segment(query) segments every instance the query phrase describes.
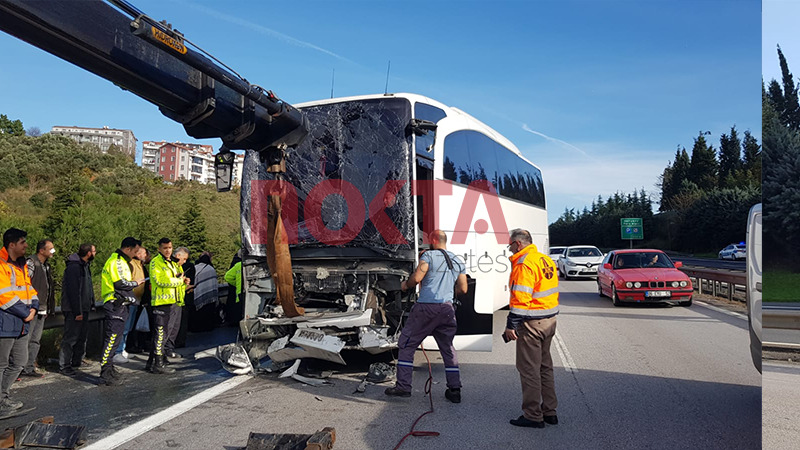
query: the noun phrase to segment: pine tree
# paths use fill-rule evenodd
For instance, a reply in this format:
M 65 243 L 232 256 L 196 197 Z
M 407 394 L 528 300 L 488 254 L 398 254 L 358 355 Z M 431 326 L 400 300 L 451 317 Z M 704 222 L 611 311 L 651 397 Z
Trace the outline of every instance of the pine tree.
M 21 136 L 25 134 L 24 128 L 22 122 L 19 120 L 11 120 L 4 114 L 0 114 L 0 135 L 15 136 Z
M 741 152 L 741 144 L 735 126 L 732 126 L 730 135 L 723 134 L 720 139 L 719 160 L 719 188 L 733 187 L 739 184 L 737 181 L 737 175 L 740 175 L 740 171 L 742 167 Z
M 744 139 L 742 143 L 743 151 L 743 169 L 746 179 L 749 184 L 760 188 L 761 184 L 762 168 L 762 162 L 761 147 L 755 137 L 751 136 L 749 130 L 744 132 Z
M 800 104 L 798 104 L 798 86 L 795 82 L 793 76 L 788 67 L 788 64 L 779 46 L 777 49 L 782 75 L 783 98 L 784 102 L 783 109 L 778 110 L 781 122 L 794 130 L 800 130 Z
M 206 250 L 207 243 L 206 226 L 196 195 L 192 194 L 189 199 L 189 203 L 187 209 L 180 218 L 179 223 L 178 241 L 179 245 L 187 247 L 190 251 L 193 257 Z
M 691 157 L 689 175 L 689 181 L 693 182 L 701 191 L 708 191 L 717 187 L 718 165 L 716 157 L 716 153 L 713 148 L 707 144 L 704 135 L 709 132 L 700 132 L 694 143 Z

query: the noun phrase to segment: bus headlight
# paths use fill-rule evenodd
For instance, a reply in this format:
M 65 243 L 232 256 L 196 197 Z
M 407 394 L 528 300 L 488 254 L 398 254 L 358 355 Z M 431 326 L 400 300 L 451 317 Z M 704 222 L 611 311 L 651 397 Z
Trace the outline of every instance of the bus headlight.
M 631 288 L 633 287 L 633 283 L 631 282 L 627 282 L 626 285 L 627 288 Z
M 634 282 L 633 286 L 635 287 L 633 288 L 639 288 L 641 287 L 641 283 L 639 282 Z

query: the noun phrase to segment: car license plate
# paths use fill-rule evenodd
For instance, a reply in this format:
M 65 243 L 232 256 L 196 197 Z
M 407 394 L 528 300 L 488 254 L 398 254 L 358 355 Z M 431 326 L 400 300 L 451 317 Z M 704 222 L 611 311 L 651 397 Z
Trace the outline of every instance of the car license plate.
M 670 291 L 646 291 L 646 296 L 649 297 L 670 297 L 671 295 Z
M 585 269 L 580 272 L 582 273 L 589 273 L 593 274 L 597 272 L 597 270 L 595 269 Z

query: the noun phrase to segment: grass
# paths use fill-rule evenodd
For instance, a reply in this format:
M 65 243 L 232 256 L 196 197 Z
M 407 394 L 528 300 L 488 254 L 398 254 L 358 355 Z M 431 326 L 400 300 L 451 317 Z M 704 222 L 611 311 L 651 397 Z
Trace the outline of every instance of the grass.
M 770 269 L 765 271 L 763 275 L 763 283 L 764 287 L 763 294 L 763 302 L 800 302 L 800 290 L 797 289 L 800 284 L 800 273 L 795 273 L 783 270 L 774 270 Z

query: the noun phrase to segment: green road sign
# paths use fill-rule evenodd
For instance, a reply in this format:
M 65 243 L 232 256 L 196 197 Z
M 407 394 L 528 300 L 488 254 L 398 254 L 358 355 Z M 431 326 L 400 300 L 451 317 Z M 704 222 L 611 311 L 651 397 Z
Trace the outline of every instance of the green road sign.
M 643 233 L 642 218 L 621 218 L 621 239 L 639 240 L 643 240 Z

